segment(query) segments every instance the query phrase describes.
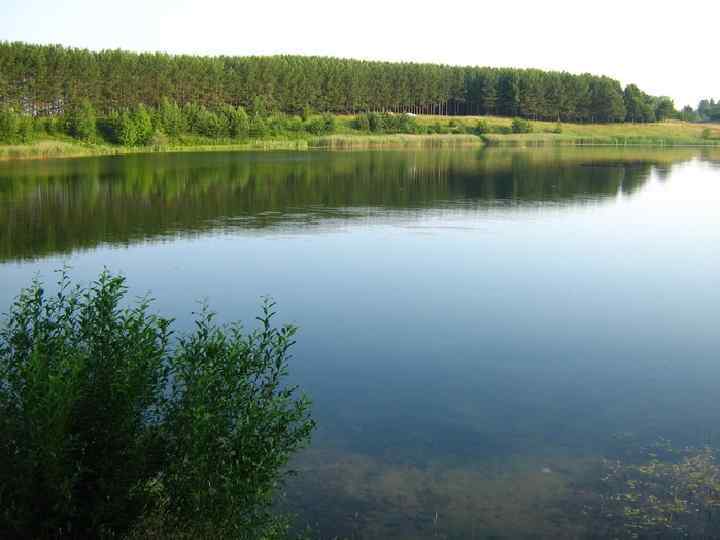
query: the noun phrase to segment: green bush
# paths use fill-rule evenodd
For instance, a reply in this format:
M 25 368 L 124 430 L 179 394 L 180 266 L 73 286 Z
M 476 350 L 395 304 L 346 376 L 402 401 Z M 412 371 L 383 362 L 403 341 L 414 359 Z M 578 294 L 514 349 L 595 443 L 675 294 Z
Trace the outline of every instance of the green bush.
M 191 133 L 197 134 L 201 134 L 202 128 L 202 118 L 204 107 L 194 103 L 187 103 L 182 110 L 185 125 L 187 126 L 187 130 Z
M 518 117 L 513 118 L 511 127 L 512 133 L 531 133 L 533 130 L 532 126 L 528 120 Z
M 311 117 L 305 124 L 305 131 L 314 135 L 325 135 L 334 133 L 336 129 L 336 123 L 335 116 L 329 113 L 324 113 L 323 115 Z
M 229 126 L 226 118 L 222 117 L 214 112 L 209 110 L 203 106 L 199 106 L 196 110 L 196 114 L 191 125 L 191 132 L 211 138 L 219 138 L 228 135 Z
M 269 132 L 268 126 L 262 116 L 258 115 L 254 115 L 250 121 L 249 126 L 249 136 L 254 139 L 259 139 L 267 136 Z
M 334 114 L 330 113 L 325 113 L 321 116 L 324 123 L 325 133 L 327 134 L 331 134 L 335 132 L 337 127 L 336 122 L 336 118 Z
M 464 134 L 468 133 L 468 128 L 461 122 L 459 122 L 454 119 L 451 119 L 448 125 L 449 132 L 453 134 Z
M 139 145 L 145 145 L 149 144 L 155 130 L 154 129 L 151 116 L 147 108 L 143 104 L 139 104 L 132 114 L 132 120 L 135 130 L 135 143 Z
M 220 114 L 225 118 L 225 122 L 227 126 L 227 135 L 236 139 L 243 139 L 247 138 L 249 131 L 249 118 L 243 107 L 234 107 L 230 105 L 225 105 L 220 108 Z
M 450 134 L 450 126 L 438 122 L 430 125 L 428 131 L 429 133 L 440 134 Z
M 35 137 L 34 120 L 32 116 L 28 115 L 20 115 L 18 125 L 18 138 L 19 142 L 23 143 L 27 143 L 31 142 Z
M 313 108 L 308 105 L 306 105 L 302 108 L 301 115 L 302 122 L 306 122 L 312 117 L 314 113 Z
M 362 131 L 369 131 L 373 133 L 419 133 L 426 130 L 426 128 L 419 126 L 415 117 L 408 114 L 368 113 L 364 113 L 356 116 L 352 123 L 353 128 Z
M 265 117 L 269 115 L 270 108 L 268 106 L 267 99 L 263 96 L 254 96 L 250 111 L 254 117 Z
M 159 129 L 171 137 L 176 137 L 185 132 L 187 128 L 184 116 L 181 109 L 176 102 L 172 101 L 167 98 L 163 98 L 157 109 L 156 116 L 156 129 Z
M 149 146 L 157 147 L 161 147 L 166 145 L 170 143 L 168 136 L 163 132 L 159 130 L 155 130 L 147 142 Z
M 290 133 L 299 133 L 303 131 L 304 127 L 303 121 L 301 116 L 292 115 L 292 116 L 286 117 L 285 126 L 285 130 Z
M 490 132 L 490 127 L 487 121 L 482 119 L 481 119 L 477 121 L 477 122 L 474 130 L 475 134 L 480 135 L 485 134 Z
M 265 122 L 267 129 L 267 135 L 274 136 L 283 136 L 288 130 L 290 117 L 283 113 L 273 113 L 266 117 Z
M 7 143 L 12 143 L 17 142 L 19 134 L 19 115 L 10 108 L 8 107 L 0 107 L 0 142 Z
M 87 289 L 72 286 L 63 272 L 57 294 L 49 295 L 38 281 L 17 296 L 0 333 L 0 538 L 116 538 L 154 522 L 166 538 L 181 530 L 187 536 L 229 538 L 265 538 L 282 523 L 270 511 L 274 491 L 284 477 L 289 456 L 307 442 L 313 428 L 308 401 L 284 381 L 295 329 L 288 326 L 278 329 L 273 326 L 273 303 L 265 302 L 257 331 L 245 334 L 239 325 L 219 326 L 207 310 L 202 311 L 191 334 L 173 340 L 170 320 L 151 314 L 147 299 L 127 308 L 125 279 L 105 272 Z
M 703 139 L 708 140 L 712 139 L 712 130 L 709 128 L 704 128 L 701 135 Z
M 367 114 L 370 131 L 374 133 L 380 133 L 384 132 L 384 115 L 374 112 L 372 112 Z
M 111 142 L 125 146 L 134 146 L 138 140 L 136 127 L 133 117 L 129 111 L 125 110 L 119 113 L 114 112 L 109 116 L 107 122 L 101 123 L 100 128 L 106 138 Z
M 68 134 L 75 138 L 88 141 L 94 139 L 96 132 L 96 126 L 97 120 L 95 111 L 91 103 L 87 98 L 71 106 L 67 116 L 67 128 Z
M 383 114 L 383 125 L 385 133 L 400 133 L 411 134 L 417 132 L 417 124 L 415 118 L 407 114 Z
M 52 135 L 62 133 L 63 119 L 58 116 L 48 116 L 50 117 L 41 118 L 45 133 Z
M 353 121 L 352 126 L 354 129 L 365 132 L 370 132 L 370 125 L 369 116 L 366 112 L 362 114 L 356 115 Z

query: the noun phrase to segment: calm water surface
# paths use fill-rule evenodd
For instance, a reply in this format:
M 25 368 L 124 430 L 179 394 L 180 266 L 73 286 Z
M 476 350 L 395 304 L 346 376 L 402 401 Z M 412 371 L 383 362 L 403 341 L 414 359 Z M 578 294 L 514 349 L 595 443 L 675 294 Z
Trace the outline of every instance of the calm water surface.
M 718 424 L 720 372 L 720 154 L 701 150 L 595 149 L 535 150 L 472 149 L 330 153 L 182 154 L 0 164 L 0 306 L 5 310 L 20 287 L 37 275 L 53 281 L 53 270 L 69 263 L 75 279 L 88 282 L 104 267 L 127 274 L 133 293 L 152 291 L 158 309 L 187 327 L 197 300 L 207 300 L 223 320 L 253 320 L 262 295 L 269 294 L 278 302 L 282 319 L 301 327 L 291 375 L 312 397 L 319 426 L 312 447 L 297 459 L 301 476 L 288 485 L 284 505 L 298 513 L 298 524 L 310 523 L 321 537 L 473 538 L 578 537 L 589 534 L 576 498 L 597 460 L 628 441 L 641 443 L 662 436 L 686 445 L 713 441 Z

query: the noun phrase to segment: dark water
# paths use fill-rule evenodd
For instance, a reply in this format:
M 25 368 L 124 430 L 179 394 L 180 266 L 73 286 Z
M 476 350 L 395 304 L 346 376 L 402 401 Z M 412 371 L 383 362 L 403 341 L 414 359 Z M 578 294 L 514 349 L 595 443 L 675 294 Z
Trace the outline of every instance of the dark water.
M 252 320 L 264 293 L 276 298 L 282 318 L 301 327 L 291 374 L 313 398 L 319 427 L 312 447 L 297 460 L 303 474 L 289 485 L 284 503 L 323 537 L 452 538 L 581 537 L 590 530 L 574 500 L 594 463 L 624 440 L 644 441 L 663 436 L 685 445 L 713 441 L 718 427 L 720 372 L 720 154 L 697 150 L 598 149 L 442 150 L 329 153 L 187 154 L 0 164 L 0 305 L 6 308 L 17 291 L 36 274 L 52 281 L 52 271 L 67 263 L 78 281 L 92 280 L 104 266 L 127 274 L 133 293 L 153 292 L 158 310 L 187 325 L 198 300 L 206 299 L 222 318 Z

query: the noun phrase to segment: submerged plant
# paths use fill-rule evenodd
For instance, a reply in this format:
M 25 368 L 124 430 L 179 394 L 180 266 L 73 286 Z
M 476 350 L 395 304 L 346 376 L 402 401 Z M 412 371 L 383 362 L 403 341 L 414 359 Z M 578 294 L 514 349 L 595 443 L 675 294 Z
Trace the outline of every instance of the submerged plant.
M 601 518 L 609 524 L 614 536 L 625 534 L 631 537 L 656 537 L 664 534 L 686 537 L 718 537 L 720 533 L 720 466 L 717 462 L 716 450 L 711 447 L 674 449 L 665 439 L 644 450 L 644 459 L 629 463 L 621 460 L 605 460 L 602 481 L 604 486 L 600 512 Z

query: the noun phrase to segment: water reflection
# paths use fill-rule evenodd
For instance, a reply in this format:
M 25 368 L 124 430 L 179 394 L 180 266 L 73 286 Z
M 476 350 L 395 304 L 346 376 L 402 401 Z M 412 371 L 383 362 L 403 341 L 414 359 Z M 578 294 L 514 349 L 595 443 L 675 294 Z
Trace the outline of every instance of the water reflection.
M 406 211 L 462 205 L 531 205 L 540 203 L 575 204 L 580 200 L 597 201 L 622 193 L 631 194 L 642 186 L 654 168 L 660 175 L 667 174 L 672 164 L 692 158 L 697 151 L 609 150 L 603 149 L 531 151 L 489 150 L 406 151 L 285 154 L 191 154 L 138 156 L 0 164 L 0 260 L 25 259 L 89 248 L 102 243 L 125 244 L 148 239 L 195 235 L 215 230 L 278 228 L 295 230 L 298 226 L 331 226 L 345 220 L 375 216 L 374 209 Z

